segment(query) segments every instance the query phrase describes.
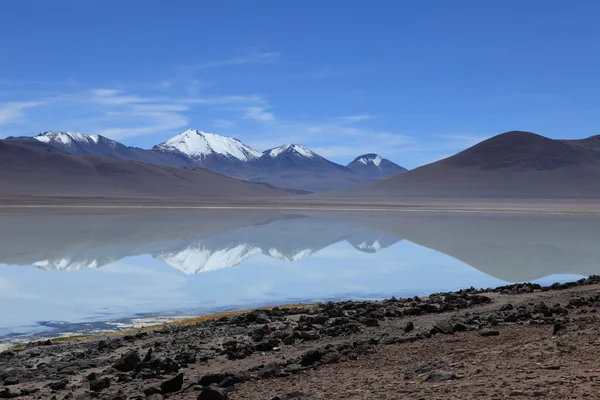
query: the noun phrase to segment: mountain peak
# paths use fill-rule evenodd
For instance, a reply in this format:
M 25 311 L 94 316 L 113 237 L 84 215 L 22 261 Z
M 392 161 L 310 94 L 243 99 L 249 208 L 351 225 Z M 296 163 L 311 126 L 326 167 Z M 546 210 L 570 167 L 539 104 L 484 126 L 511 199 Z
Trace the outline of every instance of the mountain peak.
M 354 159 L 352 163 L 356 162 L 367 165 L 372 164 L 378 167 L 380 166 L 383 160 L 380 156 L 374 153 L 367 153 L 369 154 L 364 154 Z
M 294 154 L 308 158 L 313 158 L 319 156 L 315 152 L 303 146 L 296 144 L 290 144 L 288 143 L 281 146 L 265 151 L 263 154 L 270 156 L 271 158 L 275 158 L 282 154 L 286 153 L 290 153 Z
M 377 154 L 373 153 L 368 153 L 357 157 L 353 161 L 346 166 L 354 172 L 370 177 L 371 181 L 388 178 L 407 171 L 406 169 L 387 159 L 383 158 Z
M 34 139 L 44 143 L 54 143 L 58 142 L 66 145 L 70 144 L 74 142 L 79 143 L 97 143 L 100 139 L 100 135 L 89 135 L 77 132 L 46 131 L 34 136 Z
M 237 139 L 213 133 L 209 133 L 198 130 L 189 129 L 156 146 L 158 149 L 164 151 L 174 151 L 182 153 L 195 159 L 203 160 L 209 156 L 214 155 L 224 156 L 230 159 L 235 159 L 241 161 L 248 161 L 260 157 L 261 153 L 244 144 Z

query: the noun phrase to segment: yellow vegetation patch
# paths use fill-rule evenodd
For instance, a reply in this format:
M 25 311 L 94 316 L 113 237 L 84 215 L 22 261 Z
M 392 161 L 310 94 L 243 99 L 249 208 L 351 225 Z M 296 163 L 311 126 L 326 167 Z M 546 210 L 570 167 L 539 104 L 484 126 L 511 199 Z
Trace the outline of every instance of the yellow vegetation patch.
M 234 317 L 258 310 L 271 310 L 275 308 L 285 309 L 296 308 L 308 308 L 314 304 L 308 304 L 300 303 L 298 304 L 293 304 L 267 307 L 245 310 L 229 311 L 189 318 L 171 322 L 144 327 L 98 334 L 80 335 L 58 337 L 53 339 L 52 342 L 57 343 L 65 343 L 101 337 L 110 337 L 122 335 L 153 331 L 153 330 L 160 329 L 166 326 L 177 325 L 192 325 L 201 322 L 216 320 L 226 317 L 230 318 Z M 11 350 L 16 351 L 23 349 L 24 345 L 20 344 L 11 348 Z

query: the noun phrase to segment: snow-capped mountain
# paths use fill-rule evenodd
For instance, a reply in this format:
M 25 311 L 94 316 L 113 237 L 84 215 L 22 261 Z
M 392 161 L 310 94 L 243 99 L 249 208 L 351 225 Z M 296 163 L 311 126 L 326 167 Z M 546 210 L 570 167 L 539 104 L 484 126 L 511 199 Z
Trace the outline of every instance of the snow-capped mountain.
M 177 166 L 175 167 L 193 166 L 194 162 L 177 154 L 172 154 L 143 149 L 135 147 L 126 146 L 118 142 L 105 137 L 101 135 L 90 135 L 77 132 L 69 132 L 47 131 L 32 137 L 10 137 L 6 140 L 17 142 L 24 144 L 42 144 L 53 148 L 64 153 L 78 155 L 89 155 L 112 158 L 123 160 L 129 160 L 162 165 Z
M 283 145 L 263 152 L 263 155 L 274 159 L 288 156 L 304 158 L 313 158 L 320 157 L 318 154 L 307 148 L 297 144 L 285 144 Z
M 407 171 L 407 169 L 396 164 L 389 160 L 383 158 L 376 154 L 370 153 L 359 156 L 346 166 L 351 170 L 363 176 L 371 182 L 391 177 Z
M 243 162 L 248 162 L 256 159 L 260 157 L 261 153 L 244 144 L 237 139 L 231 137 L 227 137 L 212 133 L 208 133 L 197 130 L 190 129 L 178 135 L 155 147 L 154 149 L 166 152 L 177 152 L 185 155 L 201 163 L 206 160 L 216 157 L 225 158 L 236 161 Z
M 279 187 L 316 192 L 338 190 L 387 178 L 405 171 L 405 169 L 374 154 L 367 154 L 359 157 L 347 166 L 343 166 L 328 160 L 312 150 L 298 144 L 287 144 L 267 150 L 262 153 L 234 138 L 192 129 L 189 129 L 148 150 L 124 145 L 101 135 L 91 135 L 75 132 L 45 132 L 33 137 L 12 137 L 5 139 L 30 146 L 51 148 L 67 154 L 82 155 L 89 155 L 178 167 L 205 168 L 238 179 L 264 183 Z

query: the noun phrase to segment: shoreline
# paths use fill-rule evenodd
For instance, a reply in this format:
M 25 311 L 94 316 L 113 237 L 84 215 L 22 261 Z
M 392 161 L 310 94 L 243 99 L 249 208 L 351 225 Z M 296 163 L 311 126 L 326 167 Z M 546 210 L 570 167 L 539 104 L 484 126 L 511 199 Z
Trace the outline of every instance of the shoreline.
M 446 293 L 432 293 L 429 297 L 397 298 L 380 301 L 346 301 L 235 312 L 215 319 L 215 315 L 162 326 L 120 334 L 86 337 L 79 340 L 48 340 L 29 343 L 17 350 L 0 352 L 0 378 L 5 384 L 0 393 L 17 398 L 47 398 L 66 395 L 89 397 L 127 395 L 129 399 L 143 399 L 154 393 L 176 399 L 194 399 L 202 393 L 213 390 L 235 399 L 270 398 L 287 394 L 276 390 L 293 383 L 300 385 L 324 372 L 336 374 L 358 363 L 363 368 L 372 360 L 398 348 L 411 349 L 443 342 L 445 337 L 490 337 L 490 341 L 502 341 L 506 330 L 529 330 L 532 325 L 552 331 L 557 326 L 572 327 L 580 319 L 596 312 L 600 299 L 600 277 L 593 276 L 569 283 L 560 283 L 544 287 L 530 283 L 507 285 L 491 289 L 476 290 L 472 288 Z M 424 384 L 409 390 L 418 391 L 431 386 Z M 305 398 L 322 397 L 316 393 L 306 393 Z M 253 396 L 260 391 L 262 397 Z

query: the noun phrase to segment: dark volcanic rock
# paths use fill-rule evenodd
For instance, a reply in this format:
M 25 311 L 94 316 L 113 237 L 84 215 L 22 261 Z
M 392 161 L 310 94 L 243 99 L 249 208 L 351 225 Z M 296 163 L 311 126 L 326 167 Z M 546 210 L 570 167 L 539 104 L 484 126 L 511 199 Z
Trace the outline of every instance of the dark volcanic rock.
M 282 370 L 281 365 L 277 363 L 271 363 L 262 368 L 257 374 L 258 378 L 263 379 L 274 377 L 280 374 L 281 374 Z
M 484 330 L 480 332 L 480 335 L 484 337 L 495 336 L 499 336 L 500 334 L 501 333 L 497 330 Z
M 161 383 L 161 390 L 163 394 L 168 393 L 176 392 L 182 389 L 183 383 L 184 374 L 180 373 L 174 377 Z
M 450 322 L 444 321 L 446 322 L 440 322 L 434 325 L 430 332 L 431 334 L 435 334 L 439 333 L 444 334 L 453 334 L 455 331 L 453 326 Z
M 227 400 L 228 396 L 226 391 L 220 388 L 213 386 L 208 387 L 204 387 L 200 392 L 196 400 Z
M 18 377 L 9 377 L 4 380 L 4 386 L 8 386 L 20 384 L 18 383 L 20 382 Z
M 201 377 L 198 383 L 199 385 L 204 386 L 209 386 L 215 384 L 219 384 L 225 380 L 226 379 L 232 377 L 236 376 L 235 375 L 230 373 L 215 373 L 213 374 L 208 374 Z
M 409 321 L 405 324 L 405 325 L 403 329 L 405 333 L 412 332 L 410 331 L 414 330 L 414 326 L 413 322 Z
M 117 362 L 113 364 L 113 368 L 117 370 L 122 372 L 126 372 L 133 371 L 136 367 L 141 361 L 138 352 L 133 350 L 122 355 L 122 357 Z
M 441 370 L 437 370 L 431 372 L 424 377 L 423 382 L 433 382 L 431 383 L 446 381 L 456 379 L 456 375 L 454 373 Z
M 110 387 L 111 384 L 110 379 L 111 378 L 105 377 L 98 380 L 93 380 L 89 382 L 89 386 L 91 391 L 99 392 L 105 389 Z
M 68 380 L 64 379 L 59 381 L 53 382 L 49 385 L 49 388 L 52 390 L 58 391 L 64 389 L 68 384 L 69 383 Z
M 320 360 L 326 353 L 327 355 L 327 351 L 322 349 L 314 349 L 308 351 L 301 356 L 301 359 L 300 364 L 303 366 L 309 366 Z

